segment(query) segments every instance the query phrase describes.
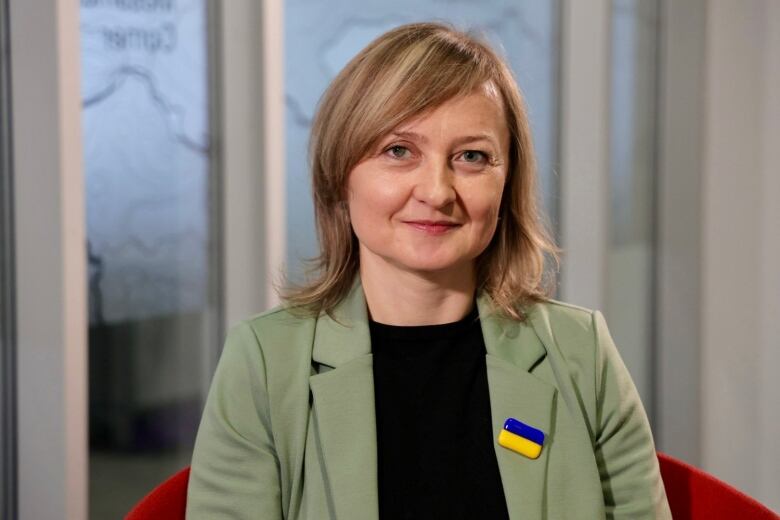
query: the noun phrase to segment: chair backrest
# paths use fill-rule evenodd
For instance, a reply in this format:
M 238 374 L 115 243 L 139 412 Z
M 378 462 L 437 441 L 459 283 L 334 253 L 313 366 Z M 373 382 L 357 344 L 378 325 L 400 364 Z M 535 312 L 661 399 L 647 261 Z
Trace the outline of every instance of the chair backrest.
M 754 499 L 703 471 L 668 455 L 657 452 L 661 474 L 674 520 L 727 520 L 740 519 L 763 520 L 780 520 L 779 516 Z
M 740 519 L 763 520 L 780 520 L 779 516 L 755 500 L 727 484 L 700 470 L 668 455 L 658 452 L 660 469 L 674 520 L 729 520 Z M 189 466 L 161 484 L 140 501 L 127 516 L 125 520 L 184 520 L 185 516 Z
M 155 488 L 136 505 L 125 518 L 125 520 L 157 520 L 161 519 L 170 520 L 185 520 L 187 490 L 190 468 L 186 467 Z

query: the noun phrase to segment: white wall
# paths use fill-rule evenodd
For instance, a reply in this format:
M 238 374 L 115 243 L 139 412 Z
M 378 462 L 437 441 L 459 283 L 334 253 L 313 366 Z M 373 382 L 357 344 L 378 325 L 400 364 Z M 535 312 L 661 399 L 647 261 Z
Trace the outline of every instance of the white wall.
M 780 277 L 777 270 L 780 265 L 780 67 L 780 4 L 775 0 L 753 0 L 746 2 L 710 0 L 707 7 L 704 107 L 705 115 L 702 180 L 701 363 L 701 413 L 702 467 L 775 508 L 780 510 L 780 380 L 775 373 L 780 366 Z

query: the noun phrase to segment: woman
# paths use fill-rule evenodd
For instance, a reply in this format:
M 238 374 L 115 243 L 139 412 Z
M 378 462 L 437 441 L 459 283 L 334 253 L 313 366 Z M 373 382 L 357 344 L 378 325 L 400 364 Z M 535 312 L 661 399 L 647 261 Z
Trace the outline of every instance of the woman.
M 187 506 L 188 518 L 329 519 L 463 518 L 520 519 L 670 518 L 647 419 L 632 381 L 611 340 L 601 314 L 547 299 L 544 281 L 545 256 L 555 259 L 555 247 L 544 231 L 536 204 L 535 169 L 528 119 L 517 87 L 505 63 L 482 42 L 439 24 L 411 24 L 385 33 L 356 56 L 335 79 L 323 97 L 312 131 L 313 188 L 321 251 L 318 276 L 312 284 L 287 291 L 284 306 L 245 321 L 230 332 L 208 397 L 193 456 Z

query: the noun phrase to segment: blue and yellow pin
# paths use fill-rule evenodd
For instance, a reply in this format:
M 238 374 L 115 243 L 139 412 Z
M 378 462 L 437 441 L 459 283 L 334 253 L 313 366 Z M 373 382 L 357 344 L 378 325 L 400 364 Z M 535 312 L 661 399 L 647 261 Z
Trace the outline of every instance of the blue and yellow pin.
M 498 443 L 503 447 L 516 452 L 529 458 L 534 459 L 538 458 L 544 443 L 545 435 L 542 431 L 513 418 L 508 418 L 505 422 L 503 428 L 498 437 Z

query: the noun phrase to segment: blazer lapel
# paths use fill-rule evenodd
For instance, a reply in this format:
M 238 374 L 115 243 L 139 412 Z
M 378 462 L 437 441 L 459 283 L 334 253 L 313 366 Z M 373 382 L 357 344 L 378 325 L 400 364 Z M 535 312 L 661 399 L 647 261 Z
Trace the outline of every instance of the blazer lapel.
M 510 518 L 536 519 L 541 518 L 545 506 L 547 462 L 550 445 L 554 439 L 553 423 L 552 418 L 555 411 L 556 388 L 528 372 L 546 355 L 546 350 L 530 325 L 501 317 L 494 313 L 489 298 L 484 295 L 477 300 L 487 353 L 486 360 L 493 429 L 494 446 Z M 546 437 L 540 456 L 536 459 L 531 459 L 498 445 L 497 439 L 505 420 L 510 416 L 543 431 Z
M 334 516 L 339 519 L 378 519 L 376 430 L 372 359 L 366 305 L 361 286 L 357 281 L 350 293 L 334 311 L 333 317 L 324 315 L 317 320 L 312 356 L 313 361 L 332 369 L 310 376 L 310 386 L 313 396 L 313 417 L 323 461 L 326 484 L 329 488 Z

